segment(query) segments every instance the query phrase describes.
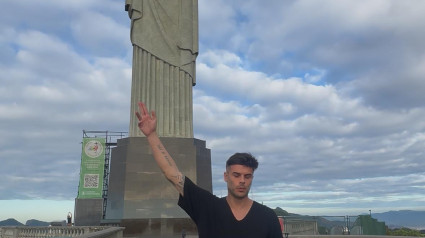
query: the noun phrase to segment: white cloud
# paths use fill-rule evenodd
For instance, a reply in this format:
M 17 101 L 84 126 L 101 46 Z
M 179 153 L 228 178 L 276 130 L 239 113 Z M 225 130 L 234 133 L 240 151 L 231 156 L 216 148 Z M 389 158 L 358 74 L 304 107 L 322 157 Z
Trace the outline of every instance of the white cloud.
M 362 212 L 371 209 L 424 209 L 423 202 L 425 122 L 424 96 L 425 32 L 418 30 L 424 27 L 424 2 L 417 0 L 401 1 L 391 0 L 367 2 L 349 1 L 268 1 L 248 0 L 230 1 L 199 1 L 200 33 L 200 53 L 197 64 L 197 84 L 194 88 L 194 130 L 197 138 L 205 140 L 212 153 L 214 192 L 225 196 L 226 191 L 222 176 L 225 160 L 236 151 L 250 151 L 259 158 L 260 166 L 256 172 L 252 196 L 265 204 L 304 214 Z M 0 183 L 0 199 L 56 199 L 73 200 L 77 192 L 82 130 L 127 131 L 129 121 L 132 49 L 129 37 L 129 20 L 122 1 L 6 1 L 0 11 L 0 95 L 0 173 L 4 175 Z
M 352 203 L 352 210 L 361 207 L 371 207 L 373 203 L 387 197 L 393 197 L 393 189 L 383 189 L 378 197 L 373 194 L 377 186 L 396 188 L 400 190 L 408 184 L 400 181 L 409 173 L 419 173 L 420 154 L 409 158 L 402 158 L 405 150 L 424 141 L 421 134 L 413 134 L 405 130 L 406 125 L 423 128 L 422 124 L 414 119 L 424 112 L 421 108 L 403 112 L 382 110 L 365 105 L 363 100 L 349 97 L 338 88 L 331 85 L 313 85 L 298 78 L 283 79 L 271 77 L 266 74 L 226 65 L 226 61 L 216 64 L 203 64 L 211 59 L 226 58 L 227 52 L 217 51 L 201 55 L 198 70 L 199 82 L 194 95 L 195 129 L 216 155 L 213 159 L 223 164 L 226 158 L 221 157 L 236 151 L 250 151 L 260 157 L 260 163 L 254 196 L 270 205 L 277 206 L 281 204 L 299 208 L 299 203 L 320 206 L 333 210 L 333 205 Z M 280 181 L 301 184 L 298 188 L 302 192 L 306 193 L 305 200 L 296 200 L 301 196 L 288 189 L 288 183 L 274 195 L 269 193 L 266 184 L 273 183 L 273 188 Z M 403 203 L 404 199 L 397 195 L 381 209 L 386 209 Z M 225 189 L 218 179 L 221 175 L 220 165 L 217 165 L 217 192 L 222 194 Z M 384 185 L 389 181 L 382 181 L 393 175 L 400 176 L 390 185 Z M 331 199 L 338 190 L 340 199 Z M 312 196 L 316 198 L 314 203 L 306 199 Z M 355 192 L 351 192 L 354 186 L 358 188 Z M 388 171 L 392 171 L 390 176 L 386 178 Z M 309 184 L 311 180 L 321 181 Z M 244 65 L 244 61 L 237 64 Z M 404 192 L 410 191 L 412 187 Z
M 77 19 L 71 23 L 71 31 L 77 42 L 79 42 L 86 49 L 96 55 L 116 55 L 121 50 L 126 50 L 131 47 L 131 43 L 129 42 L 130 36 L 129 30 L 130 18 L 128 21 L 128 25 L 124 26 L 120 24 L 110 17 L 100 13 L 96 12 L 84 11 Z

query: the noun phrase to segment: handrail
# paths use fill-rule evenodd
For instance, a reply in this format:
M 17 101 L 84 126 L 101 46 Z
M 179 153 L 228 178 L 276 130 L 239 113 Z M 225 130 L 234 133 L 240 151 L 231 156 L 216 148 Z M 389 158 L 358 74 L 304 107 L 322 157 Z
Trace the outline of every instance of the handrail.
M 94 227 L 87 226 L 57 227 L 53 226 L 45 227 L 14 226 L 12 227 L 0 227 L 0 238 L 25 238 L 29 237 L 34 238 L 47 238 L 52 237 L 71 238 L 75 237 L 94 238 L 121 238 L 123 234 L 124 227 L 92 226 Z

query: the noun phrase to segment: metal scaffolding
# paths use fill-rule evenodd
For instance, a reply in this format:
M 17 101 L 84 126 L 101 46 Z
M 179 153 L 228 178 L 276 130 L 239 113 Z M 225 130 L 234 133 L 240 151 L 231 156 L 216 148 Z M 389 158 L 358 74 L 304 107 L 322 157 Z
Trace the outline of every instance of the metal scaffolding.
M 83 130 L 83 138 L 104 138 L 106 139 L 105 150 L 105 163 L 104 168 L 102 197 L 103 199 L 103 207 L 102 218 L 105 218 L 106 209 L 107 205 L 108 190 L 109 180 L 110 167 L 111 151 L 112 148 L 117 146 L 117 140 L 128 136 L 128 132 L 101 131 L 91 131 Z

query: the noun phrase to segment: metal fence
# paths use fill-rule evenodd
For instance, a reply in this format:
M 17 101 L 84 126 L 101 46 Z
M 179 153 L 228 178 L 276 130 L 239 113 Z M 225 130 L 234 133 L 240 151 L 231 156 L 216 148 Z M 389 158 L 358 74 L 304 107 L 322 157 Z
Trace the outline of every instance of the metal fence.
M 368 215 L 361 215 L 357 216 L 282 216 L 283 222 L 283 231 L 288 234 L 295 235 L 386 235 L 386 227 L 384 222 L 378 222 L 376 219 L 372 218 Z

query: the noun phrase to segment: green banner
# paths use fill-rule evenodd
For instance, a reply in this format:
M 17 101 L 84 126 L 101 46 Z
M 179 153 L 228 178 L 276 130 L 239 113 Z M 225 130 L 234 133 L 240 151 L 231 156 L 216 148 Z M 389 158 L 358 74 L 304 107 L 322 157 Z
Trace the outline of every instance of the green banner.
M 102 198 L 103 188 L 104 165 L 105 161 L 105 148 L 106 138 L 83 138 L 82 152 L 81 163 L 80 176 L 80 180 L 78 192 L 78 198 Z

